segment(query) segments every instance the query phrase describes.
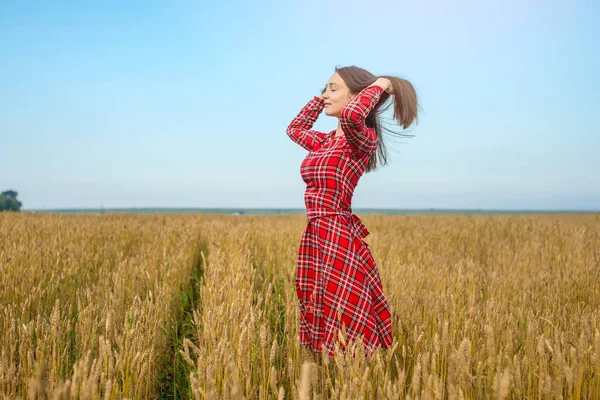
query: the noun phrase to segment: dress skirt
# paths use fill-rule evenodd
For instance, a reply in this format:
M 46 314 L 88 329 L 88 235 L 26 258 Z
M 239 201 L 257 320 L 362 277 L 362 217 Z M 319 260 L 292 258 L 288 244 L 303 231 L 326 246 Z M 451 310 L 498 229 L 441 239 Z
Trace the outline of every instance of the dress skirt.
M 389 347 L 392 343 L 391 313 L 384 295 L 380 277 L 368 245 L 363 239 L 369 232 L 356 215 L 334 214 L 309 218 L 301 239 L 298 255 L 295 281 L 300 311 L 300 343 L 319 353 L 324 349 L 333 357 L 335 353 L 336 341 L 345 355 L 348 340 L 356 341 L 361 338 L 367 356 L 378 347 Z M 340 328 L 345 332 L 345 343 L 339 339 Z

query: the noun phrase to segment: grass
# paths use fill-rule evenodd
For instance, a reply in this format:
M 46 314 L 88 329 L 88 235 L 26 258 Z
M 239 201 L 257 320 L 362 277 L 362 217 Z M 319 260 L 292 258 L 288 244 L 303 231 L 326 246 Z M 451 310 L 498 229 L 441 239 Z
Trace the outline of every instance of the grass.
M 190 378 L 191 367 L 184 359 L 182 353 L 184 339 L 191 336 L 195 328 L 193 320 L 193 310 L 201 310 L 201 300 L 199 296 L 199 289 L 201 285 L 205 267 L 204 263 L 208 252 L 206 243 L 202 241 L 198 244 L 197 252 L 194 258 L 194 268 L 189 284 L 180 290 L 180 301 L 169 332 L 169 350 L 164 358 L 164 366 L 158 377 L 159 381 L 158 395 L 162 399 L 186 399 L 191 398 L 191 391 Z

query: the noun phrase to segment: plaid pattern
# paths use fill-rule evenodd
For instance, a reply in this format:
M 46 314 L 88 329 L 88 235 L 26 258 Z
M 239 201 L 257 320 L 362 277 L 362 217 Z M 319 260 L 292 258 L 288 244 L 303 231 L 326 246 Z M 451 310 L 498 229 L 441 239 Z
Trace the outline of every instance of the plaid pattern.
M 301 177 L 306 182 L 305 201 L 307 212 L 307 225 L 302 235 L 298 253 L 296 275 L 296 287 L 300 311 L 300 343 L 309 347 L 315 352 L 320 352 L 323 346 L 330 356 L 334 355 L 336 340 L 345 354 L 347 343 L 337 341 L 340 329 L 345 331 L 347 340 L 355 341 L 362 338 L 366 356 L 379 346 L 388 347 L 392 344 L 391 314 L 384 295 L 379 273 L 367 243 L 363 239 L 370 233 L 358 217 L 352 213 L 351 202 L 354 190 L 378 144 L 378 139 L 373 129 L 365 127 L 364 120 L 377 103 L 384 90 L 378 86 L 369 86 L 362 91 L 341 111 L 340 122 L 345 135 L 335 138 L 335 131 L 325 134 L 311 129 L 324 106 L 323 100 L 316 96 L 306 104 L 287 129 L 287 136 L 310 152 L 301 163 Z

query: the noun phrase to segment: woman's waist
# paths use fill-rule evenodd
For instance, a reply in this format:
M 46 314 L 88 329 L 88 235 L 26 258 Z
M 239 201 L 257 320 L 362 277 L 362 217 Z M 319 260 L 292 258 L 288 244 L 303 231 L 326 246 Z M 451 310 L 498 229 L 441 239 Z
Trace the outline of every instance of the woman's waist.
M 347 208 L 338 208 L 318 207 L 313 208 L 307 208 L 306 211 L 307 219 L 310 220 L 316 218 L 332 216 L 339 215 L 343 216 L 352 217 L 353 213 L 351 209 Z
M 349 221 L 349 226 L 352 232 L 357 236 L 361 238 L 364 238 L 370 234 L 370 233 L 364 224 L 357 215 L 353 214 L 352 209 L 339 209 L 317 208 L 307 209 L 307 222 L 310 223 L 310 222 L 320 218 L 328 218 L 338 216 L 346 217 Z
M 323 188 L 324 189 L 310 190 L 305 191 L 304 201 L 307 213 L 322 215 L 330 215 L 337 212 L 352 214 L 351 203 L 352 194 L 348 195 L 339 191 L 339 190 Z

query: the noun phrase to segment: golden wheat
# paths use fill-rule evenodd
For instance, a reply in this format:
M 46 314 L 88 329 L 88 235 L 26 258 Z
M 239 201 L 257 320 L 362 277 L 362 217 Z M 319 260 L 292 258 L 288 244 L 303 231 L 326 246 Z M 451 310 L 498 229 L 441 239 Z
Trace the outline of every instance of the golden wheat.
M 167 335 L 172 322 L 181 319 L 178 305 L 181 288 L 189 285 L 193 270 L 200 261 L 205 273 L 195 289 L 200 298 L 193 312 L 194 333 L 182 339 L 179 354 L 189 368 L 189 393 L 192 398 L 342 398 L 426 398 L 600 398 L 600 215 L 415 216 L 362 216 L 372 234 L 366 239 L 376 260 L 393 316 L 394 344 L 390 349 L 378 351 L 373 357 L 318 357 L 298 346 L 298 313 L 294 281 L 296 255 L 305 220 L 304 216 L 143 216 L 121 215 L 89 216 L 22 215 L 4 213 L 0 217 L 0 395 L 4 397 L 29 397 L 44 393 L 53 398 L 155 398 L 164 396 L 156 378 L 170 351 Z
M 165 353 L 168 344 L 164 329 L 173 319 L 174 303 L 180 286 L 188 283 L 197 247 L 197 226 L 192 219 L 139 216 L 102 216 L 13 215 L 0 213 L 1 246 L 0 251 L 1 280 L 0 285 L 0 394 L 4 397 L 35 397 L 43 394 L 56 398 L 82 397 L 90 398 L 102 395 L 106 398 L 139 397 L 154 397 L 159 364 L 158 355 Z

